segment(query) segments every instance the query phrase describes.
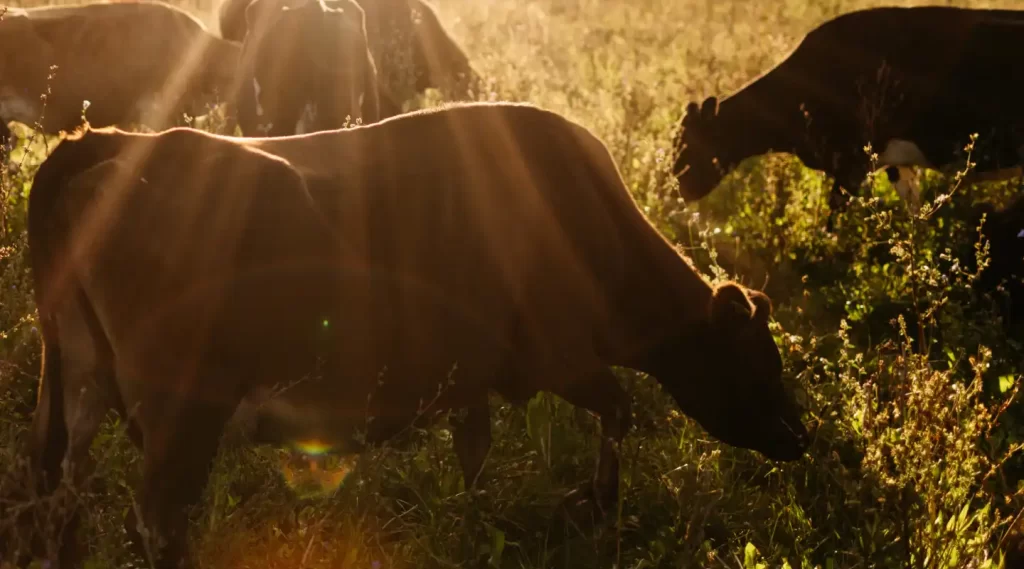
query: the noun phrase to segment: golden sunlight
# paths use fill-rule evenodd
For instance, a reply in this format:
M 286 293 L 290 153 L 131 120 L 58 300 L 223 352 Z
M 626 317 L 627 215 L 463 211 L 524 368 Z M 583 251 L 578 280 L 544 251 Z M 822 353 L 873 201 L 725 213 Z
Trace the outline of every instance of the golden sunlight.
M 299 497 L 309 497 L 331 494 L 341 486 L 358 463 L 358 455 L 348 455 L 342 456 L 331 454 L 332 446 L 316 440 L 294 442 L 291 450 L 282 449 L 278 453 L 280 471 L 290 489 Z

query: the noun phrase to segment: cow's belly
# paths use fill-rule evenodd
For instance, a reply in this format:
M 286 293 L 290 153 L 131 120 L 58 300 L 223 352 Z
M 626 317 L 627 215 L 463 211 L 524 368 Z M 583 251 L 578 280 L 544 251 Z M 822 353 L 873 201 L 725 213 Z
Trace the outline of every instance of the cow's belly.
M 0 94 L 0 116 L 5 122 L 16 121 L 31 126 L 39 119 L 42 112 L 42 108 L 38 96 L 32 97 L 19 93 L 12 89 L 5 88 Z
M 368 318 L 350 318 L 338 324 L 337 366 L 318 381 L 301 380 L 291 386 L 260 387 L 252 390 L 237 410 L 233 423 L 247 433 L 251 442 L 293 447 L 318 446 L 343 454 L 359 448 L 352 437 L 364 430 L 369 441 L 386 440 L 421 417 L 429 420 L 433 413 L 477 404 L 492 391 L 511 401 L 521 401 L 541 390 L 559 392 L 564 383 L 571 382 L 600 365 L 594 349 L 590 315 L 564 312 L 572 303 L 556 292 L 525 294 L 517 308 L 480 289 L 464 290 L 456 297 L 432 294 L 409 298 L 402 304 L 381 303 L 386 312 L 369 311 Z

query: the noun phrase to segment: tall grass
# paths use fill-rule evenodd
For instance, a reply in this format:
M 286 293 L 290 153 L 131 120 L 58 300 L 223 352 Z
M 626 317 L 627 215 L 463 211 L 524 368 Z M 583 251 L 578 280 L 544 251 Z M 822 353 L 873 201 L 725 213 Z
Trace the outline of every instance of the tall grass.
M 492 400 L 494 443 L 480 492 L 465 493 L 445 423 L 415 433 L 412 446 L 372 448 L 334 492 L 303 492 L 321 476 L 276 449 L 234 448 L 222 452 L 196 517 L 193 546 L 207 567 L 632 567 L 998 567 L 1003 553 L 1015 547 L 1022 465 L 1015 453 L 1024 433 L 1016 397 L 1024 355 L 1021 339 L 1003 332 L 995 298 L 980 298 L 971 288 L 987 254 L 971 212 L 978 202 L 1004 203 L 1015 190 L 1013 182 L 965 188 L 930 171 L 923 176 L 923 208 L 909 213 L 883 176 L 872 180 L 831 234 L 823 232 L 828 180 L 784 155 L 749 160 L 700 204 L 682 203 L 669 173 L 672 137 L 686 102 L 729 92 L 781 60 L 803 33 L 826 18 L 855 8 L 900 2 L 841 0 L 783 0 L 759 4 L 738 0 L 444 0 L 439 11 L 489 82 L 482 99 L 531 101 L 584 123 L 606 141 L 638 203 L 663 232 L 677 241 L 707 274 L 765 288 L 776 304 L 775 334 L 790 378 L 802 397 L 815 438 L 806 459 L 774 465 L 754 453 L 720 445 L 676 409 L 651 379 L 621 370 L 638 417 L 622 446 L 621 512 L 604 523 L 561 507 L 564 494 L 592 474 L 599 427 L 593 418 L 546 394 L 519 408 Z M 47 142 L 27 132 L 2 173 L 0 256 L 0 475 L 10 485 L 18 472 L 13 459 L 33 407 L 39 348 L 25 254 L 25 197 Z M 113 421 L 94 446 L 97 486 L 76 491 L 68 500 L 40 505 L 39 519 L 57 518 L 74 504 L 83 509 L 94 568 L 140 563 L 126 552 L 120 517 L 131 505 L 138 456 Z M 1013 7 L 1010 0 L 983 5 Z

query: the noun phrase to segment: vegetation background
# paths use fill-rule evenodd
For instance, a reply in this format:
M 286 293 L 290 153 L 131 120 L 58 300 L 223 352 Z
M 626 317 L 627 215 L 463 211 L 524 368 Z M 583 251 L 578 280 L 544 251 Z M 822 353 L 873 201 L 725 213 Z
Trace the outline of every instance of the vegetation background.
M 638 420 L 624 443 L 620 510 L 607 523 L 559 510 L 563 494 L 591 476 L 597 449 L 598 422 L 554 397 L 542 395 L 521 409 L 493 400 L 495 442 L 479 494 L 465 493 L 444 423 L 418 434 L 410 448 L 378 448 L 360 458 L 338 488 L 338 468 L 314 470 L 273 449 L 244 448 L 222 452 L 196 519 L 193 542 L 204 567 L 260 568 L 565 567 L 626 568 L 675 567 L 997 567 L 1004 551 L 1015 551 L 1024 464 L 1015 452 L 1024 435 L 1024 412 L 1015 400 L 1024 358 L 1021 330 L 1008 330 L 999 318 L 1005 298 L 973 294 L 972 277 L 987 255 L 978 235 L 977 203 L 1006 204 L 1021 180 L 968 187 L 929 171 L 922 176 L 925 210 L 912 216 L 883 175 L 870 182 L 831 235 L 823 230 L 829 180 L 785 155 L 749 160 L 703 202 L 683 204 L 670 175 L 671 142 L 687 101 L 729 93 L 782 60 L 808 30 L 832 16 L 862 7 L 910 3 L 855 0 L 435 0 L 441 16 L 490 84 L 480 99 L 529 101 L 562 113 L 592 129 L 607 143 L 642 210 L 712 278 L 734 278 L 769 293 L 776 305 L 776 336 L 791 377 L 806 405 L 815 440 L 805 460 L 776 465 L 753 453 L 718 444 L 674 407 L 651 379 L 623 370 Z M 0 480 L 17 476 L 15 452 L 31 419 L 40 350 L 26 257 L 25 207 L 33 173 L 55 141 L 19 130 L 25 136 L 3 169 L 0 204 Z M 50 510 L 55 519 L 70 507 L 84 507 L 93 567 L 143 566 L 127 554 L 120 520 L 131 503 L 138 455 L 113 419 L 92 449 L 99 463 L 95 487 L 79 489 Z M 974 7 L 1023 7 L 1020 0 L 946 3 Z M 215 6 L 184 3 L 215 27 Z

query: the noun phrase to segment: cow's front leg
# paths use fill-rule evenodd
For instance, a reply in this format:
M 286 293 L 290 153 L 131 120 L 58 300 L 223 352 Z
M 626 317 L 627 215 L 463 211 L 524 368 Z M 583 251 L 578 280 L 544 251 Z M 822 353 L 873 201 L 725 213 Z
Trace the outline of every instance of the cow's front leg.
M 838 213 L 846 209 L 848 202 L 848 196 L 844 195 L 842 186 L 837 178 L 833 183 L 829 196 L 829 211 L 826 223 L 826 230 L 831 233 L 834 229 L 835 223 L 835 219 Z
M 464 479 L 464 485 L 467 490 L 476 487 L 487 455 L 492 443 L 489 411 L 486 396 L 475 405 L 459 411 L 458 415 L 453 422 L 453 446 L 460 463 Z
M 584 408 L 598 415 L 601 423 L 601 443 L 599 455 L 591 490 L 602 515 L 606 515 L 611 509 L 617 507 L 619 486 L 619 446 L 633 423 L 629 395 L 623 390 L 614 374 L 607 367 L 572 385 L 569 389 L 561 390 L 555 393 L 575 406 Z

